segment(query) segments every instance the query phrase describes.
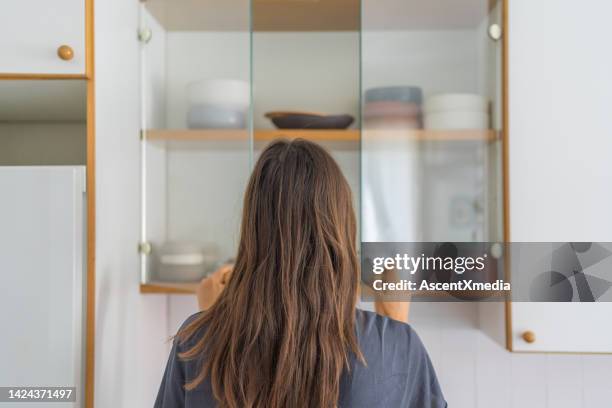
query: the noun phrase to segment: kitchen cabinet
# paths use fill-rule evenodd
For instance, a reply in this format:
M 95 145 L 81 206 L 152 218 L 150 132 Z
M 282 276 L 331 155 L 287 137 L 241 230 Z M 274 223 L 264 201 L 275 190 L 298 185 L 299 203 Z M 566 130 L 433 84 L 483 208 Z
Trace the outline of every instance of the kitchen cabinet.
M 503 70 L 503 2 L 448 1 L 338 0 L 322 2 L 210 1 L 205 4 L 151 0 L 141 3 L 139 30 L 141 45 L 141 155 L 141 292 L 146 293 L 193 293 L 197 278 L 235 255 L 243 191 L 251 168 L 261 149 L 274 138 L 305 138 L 324 145 L 338 161 L 353 191 L 362 241 L 501 241 L 504 237 L 503 215 L 502 160 L 505 145 Z M 351 115 L 352 123 L 343 129 L 277 129 L 268 116 L 271 111 L 319 112 L 328 115 Z
M 33 0 L 5 0 L 2 5 L 2 12 L 0 16 L 0 48 L 2 55 L 0 62 L 0 74 L 80 75 L 84 75 L 86 70 L 86 4 L 91 8 L 91 0 L 59 0 L 55 1 Z
M 608 46 L 606 27 L 607 17 L 612 11 L 612 5 L 594 0 L 583 1 L 579 7 L 570 2 L 550 0 L 534 2 L 526 0 L 511 0 L 509 4 L 509 34 L 510 122 L 512 136 L 509 140 L 509 202 L 510 240 L 520 242 L 595 242 L 608 243 L 612 241 L 612 205 L 611 180 L 612 124 L 607 107 L 612 96 L 612 82 L 608 73 L 612 71 L 612 55 L 600 51 Z M 530 303 L 514 302 L 508 305 L 508 347 L 515 351 L 564 352 L 612 352 L 612 302 L 570 303 Z M 542 30 L 542 15 L 550 16 Z M 532 65 L 525 61 L 538 61 Z M 580 78 L 574 82 L 567 78 Z M 611 281 L 609 273 L 604 278 Z

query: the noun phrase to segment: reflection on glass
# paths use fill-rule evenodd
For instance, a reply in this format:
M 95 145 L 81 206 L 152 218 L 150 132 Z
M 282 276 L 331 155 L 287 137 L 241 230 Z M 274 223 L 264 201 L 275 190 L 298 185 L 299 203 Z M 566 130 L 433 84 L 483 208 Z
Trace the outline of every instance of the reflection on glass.
M 500 142 L 501 118 L 501 43 L 489 26 L 501 22 L 501 3 L 481 0 L 435 0 L 429 1 L 363 0 L 361 34 L 363 131 L 362 136 L 362 201 L 363 241 L 417 242 L 422 241 L 480 241 L 501 239 L 501 146 Z

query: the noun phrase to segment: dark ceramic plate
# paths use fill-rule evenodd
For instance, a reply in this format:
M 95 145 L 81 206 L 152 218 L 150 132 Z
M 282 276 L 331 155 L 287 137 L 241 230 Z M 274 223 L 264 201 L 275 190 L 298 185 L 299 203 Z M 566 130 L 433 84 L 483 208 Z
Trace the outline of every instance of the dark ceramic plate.
M 282 129 L 346 129 L 353 123 L 354 119 L 351 115 L 346 114 L 340 115 L 327 115 L 315 113 L 297 112 L 269 112 L 264 115 L 271 120 L 277 128 Z

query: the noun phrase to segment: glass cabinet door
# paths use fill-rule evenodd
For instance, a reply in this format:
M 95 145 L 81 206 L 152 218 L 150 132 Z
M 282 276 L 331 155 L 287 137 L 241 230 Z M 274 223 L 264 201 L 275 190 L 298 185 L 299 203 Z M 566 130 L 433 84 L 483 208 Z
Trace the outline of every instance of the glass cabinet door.
M 361 51 L 361 76 L 363 125 L 362 136 L 362 241 L 369 242 L 441 242 L 503 241 L 502 160 L 502 127 L 503 123 L 501 18 L 503 1 L 443 0 L 362 0 Z
M 189 286 L 234 256 L 237 240 L 243 193 L 251 166 L 252 142 L 251 133 L 250 0 L 197 2 L 193 1 L 149 0 L 141 3 L 139 38 L 141 42 L 142 114 L 142 225 L 140 251 L 142 260 L 141 283 L 162 282 L 174 284 L 176 291 L 194 289 Z
M 235 255 L 243 192 L 254 160 L 265 145 L 278 138 L 304 138 L 323 145 L 339 163 L 352 188 L 362 241 L 497 241 L 503 239 L 502 160 L 503 147 L 502 48 L 501 34 L 502 0 L 332 0 L 328 1 L 212 0 L 148 0 L 141 3 L 140 27 L 141 53 L 142 190 L 141 275 L 142 284 L 162 283 L 173 292 L 192 292 L 196 281 Z

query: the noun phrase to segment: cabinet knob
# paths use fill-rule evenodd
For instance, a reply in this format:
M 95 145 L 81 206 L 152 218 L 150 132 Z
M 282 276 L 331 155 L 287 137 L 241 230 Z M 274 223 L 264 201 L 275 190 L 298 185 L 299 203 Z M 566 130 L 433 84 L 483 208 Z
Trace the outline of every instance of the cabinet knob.
M 494 23 L 489 26 L 488 30 L 488 34 L 490 38 L 494 41 L 498 41 L 501 39 L 502 35 L 502 29 L 500 25 L 495 23 Z
M 62 45 L 58 48 L 57 53 L 57 55 L 63 60 L 67 61 L 72 60 L 74 56 L 74 52 L 72 48 L 70 46 L 66 45 Z
M 531 331 L 525 331 L 522 335 L 523 340 L 528 343 L 534 343 L 536 339 L 535 333 Z

